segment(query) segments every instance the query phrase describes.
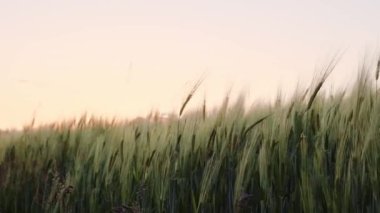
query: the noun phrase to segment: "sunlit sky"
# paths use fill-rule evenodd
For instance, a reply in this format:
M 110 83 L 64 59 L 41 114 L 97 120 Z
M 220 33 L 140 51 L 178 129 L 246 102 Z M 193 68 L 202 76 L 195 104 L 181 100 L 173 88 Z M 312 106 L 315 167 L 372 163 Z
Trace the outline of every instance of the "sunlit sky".
M 317 70 L 337 52 L 344 52 L 343 57 L 334 73 L 330 76 L 329 83 L 337 87 L 344 87 L 356 77 L 358 65 L 366 54 L 378 51 L 380 34 L 380 2 L 375 0 L 349 1 L 289 1 L 197 0 L 185 1 L 163 0 L 150 1 L 142 0 L 97 1 L 83 0 L 54 1 L 40 0 L 27 1 L 11 0 L 0 0 L 0 128 L 20 127 L 35 117 L 37 122 L 50 122 L 74 117 L 85 113 L 108 117 L 129 118 L 145 115 L 152 110 L 164 112 L 177 111 L 194 83 L 201 77 L 205 79 L 190 107 L 197 107 L 205 96 L 210 107 L 219 104 L 231 87 L 233 92 L 245 91 L 248 101 L 272 100 L 280 89 L 286 93 L 294 90 L 297 84 L 308 85 Z

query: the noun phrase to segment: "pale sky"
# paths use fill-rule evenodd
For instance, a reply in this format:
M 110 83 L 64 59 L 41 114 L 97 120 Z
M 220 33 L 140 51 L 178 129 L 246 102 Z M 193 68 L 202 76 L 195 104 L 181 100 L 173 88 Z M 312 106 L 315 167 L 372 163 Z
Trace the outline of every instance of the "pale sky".
M 78 116 L 85 112 L 107 117 L 131 118 L 137 116 L 145 116 L 151 109 L 163 112 L 178 111 L 182 102 L 193 85 L 202 75 L 206 78 L 189 107 L 198 107 L 201 99 L 206 98 L 209 105 L 217 106 L 231 87 L 236 92 L 245 91 L 250 101 L 271 100 L 281 88 L 286 93 L 294 90 L 298 83 L 308 85 L 318 68 L 338 51 L 344 51 L 343 59 L 329 80 L 335 87 L 345 86 L 356 77 L 358 64 L 365 55 L 379 50 L 380 27 L 380 2 L 375 0 L 349 1 L 249 1 L 197 0 L 185 1 L 163 0 L 148 1 L 144 0 L 95 1 L 85 0 L 54 1 L 40 0 L 0 0 L 0 128 L 21 127 L 35 116 L 37 122 L 50 122 Z

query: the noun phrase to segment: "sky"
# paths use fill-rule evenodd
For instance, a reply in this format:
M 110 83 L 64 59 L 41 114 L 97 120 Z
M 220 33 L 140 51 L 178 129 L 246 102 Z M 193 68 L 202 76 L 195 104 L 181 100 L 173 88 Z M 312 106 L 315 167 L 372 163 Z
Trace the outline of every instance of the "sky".
M 35 117 L 37 123 L 54 122 L 79 116 L 85 113 L 106 117 L 130 118 L 147 115 L 151 110 L 158 110 L 163 113 L 177 111 L 196 81 L 203 77 L 204 81 L 189 106 L 194 110 L 205 97 L 210 107 L 219 105 L 230 89 L 234 95 L 243 92 L 252 103 L 275 98 L 279 90 L 291 94 L 298 85 L 308 86 L 316 73 L 337 53 L 342 53 L 342 59 L 328 80 L 329 88 L 345 87 L 357 77 L 359 63 L 378 53 L 380 42 L 379 13 L 380 2 L 375 0 L 349 1 L 302 1 L 285 0 L 281 1 L 207 0 L 176 1 L 172 0 L 114 0 L 104 1 L 76 0 L 58 1 L 36 0 L 30 1 L 10 0 L 0 0 L 0 128 L 18 128 L 28 123 Z

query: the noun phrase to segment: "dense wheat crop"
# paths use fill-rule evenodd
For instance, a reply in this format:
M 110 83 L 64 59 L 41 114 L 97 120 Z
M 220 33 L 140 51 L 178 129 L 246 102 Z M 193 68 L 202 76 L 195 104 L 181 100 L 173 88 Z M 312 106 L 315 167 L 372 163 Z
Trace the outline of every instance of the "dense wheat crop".
M 257 106 L 245 111 L 243 97 L 230 105 L 226 99 L 217 112 L 205 114 L 205 104 L 202 109 L 163 121 L 150 119 L 138 122 L 120 123 L 83 117 L 81 120 L 25 129 L 20 132 L 0 133 L 0 212 L 217 212 L 380 212 L 380 101 L 375 90 L 374 78 L 363 71 L 353 88 L 349 91 L 325 97 L 319 90 L 327 76 L 323 77 L 310 87 L 307 94 L 299 92 L 288 102 L 277 101 L 274 105 Z M 332 67 L 327 67 L 327 74 Z

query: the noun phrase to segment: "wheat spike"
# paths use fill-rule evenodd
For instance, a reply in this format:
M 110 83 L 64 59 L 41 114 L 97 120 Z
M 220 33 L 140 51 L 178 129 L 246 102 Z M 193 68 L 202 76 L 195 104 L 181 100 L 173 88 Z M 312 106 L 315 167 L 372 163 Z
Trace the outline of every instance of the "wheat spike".
M 203 80 L 204 79 L 201 79 L 197 81 L 195 85 L 194 85 L 192 89 L 188 95 L 186 99 L 182 105 L 181 110 L 180 108 L 179 116 L 181 116 L 186 106 L 191 99 L 198 88 L 201 84 Z

